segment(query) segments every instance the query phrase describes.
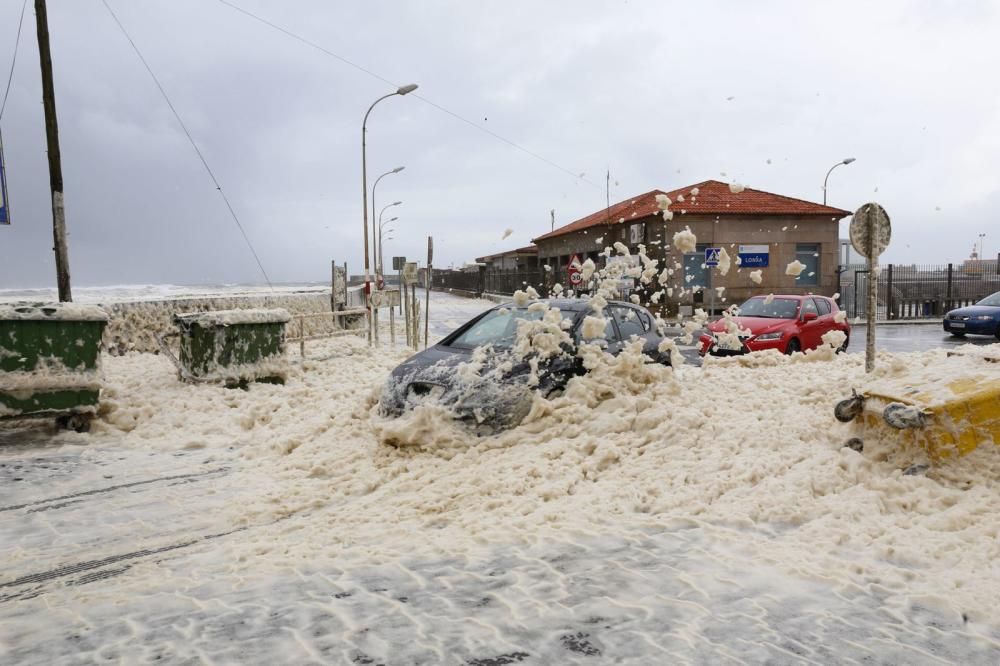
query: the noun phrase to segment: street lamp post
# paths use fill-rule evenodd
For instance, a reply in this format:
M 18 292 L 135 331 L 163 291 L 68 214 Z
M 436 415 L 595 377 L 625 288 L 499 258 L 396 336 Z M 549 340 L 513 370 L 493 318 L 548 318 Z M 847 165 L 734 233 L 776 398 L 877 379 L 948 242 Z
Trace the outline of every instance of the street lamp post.
M 828 171 L 824 179 L 823 190 L 823 204 L 826 205 L 827 201 L 827 181 L 831 172 L 837 167 L 843 165 L 847 165 L 857 160 L 851 156 L 850 158 L 846 158 L 839 162 L 833 165 Z
M 376 270 L 379 275 L 384 275 L 383 270 L 381 243 L 381 238 L 382 216 L 387 209 L 391 207 L 397 206 L 402 204 L 402 201 L 398 201 L 387 205 L 381 209 L 378 218 L 378 248 L 376 262 Z
M 380 97 L 373 102 L 365 114 L 362 126 L 362 179 L 363 201 L 363 227 L 364 249 L 365 285 L 366 298 L 370 297 L 371 290 L 370 279 L 370 262 L 367 209 L 367 195 L 368 191 L 367 184 L 366 157 L 366 127 L 368 117 L 374 107 L 382 100 L 395 95 L 405 95 L 417 89 L 418 85 L 412 83 L 400 87 L 394 92 Z M 372 330 L 370 329 L 369 341 L 371 341 Z
M 372 188 L 372 205 L 373 211 L 376 207 L 376 198 L 375 200 L 376 189 L 379 182 L 385 176 L 398 173 L 405 169 L 405 166 L 400 166 L 380 175 L 376 180 Z M 379 251 L 378 246 L 381 242 L 380 236 L 377 240 L 378 245 L 373 248 L 373 255 L 377 255 Z M 376 233 L 375 226 L 375 221 L 373 218 L 372 223 L 372 233 L 374 238 Z M 379 268 L 377 261 L 376 260 L 376 272 Z

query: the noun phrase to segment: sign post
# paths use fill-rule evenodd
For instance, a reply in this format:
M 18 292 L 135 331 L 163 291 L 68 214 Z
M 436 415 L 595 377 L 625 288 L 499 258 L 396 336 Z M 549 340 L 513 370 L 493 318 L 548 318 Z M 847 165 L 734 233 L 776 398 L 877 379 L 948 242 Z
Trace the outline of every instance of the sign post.
M 405 256 L 394 256 L 392 259 L 393 270 L 397 270 L 398 282 L 400 290 L 403 290 L 402 274 L 402 270 L 406 262 Z M 400 315 L 403 311 L 403 297 L 400 300 Z
M 877 258 L 888 247 L 891 237 L 891 226 L 888 214 L 879 204 L 872 202 L 862 206 L 855 212 L 849 229 L 851 243 L 855 250 L 867 258 L 868 273 L 866 303 L 867 328 L 866 333 L 866 372 L 873 372 L 875 363 L 875 329 L 877 317 Z
M 346 308 L 347 300 L 347 268 L 346 263 L 342 267 L 337 265 L 335 261 L 331 261 L 332 276 L 331 283 L 331 310 L 336 311 Z M 334 315 L 333 320 L 335 327 L 339 328 L 339 318 Z
M 571 285 L 574 290 L 578 289 L 582 283 L 582 266 L 579 254 L 573 254 L 567 267 L 569 284 Z
M 711 269 L 718 266 L 720 262 L 721 247 L 710 247 L 705 249 L 705 265 L 709 270 L 709 316 L 714 315 L 715 295 L 715 290 L 711 283 Z
M 415 299 L 415 284 L 417 280 L 418 270 L 416 262 L 405 262 L 401 272 L 402 287 L 403 295 L 405 302 L 405 323 L 407 335 L 407 345 L 416 349 L 416 343 L 414 340 L 414 326 L 413 322 L 414 312 L 413 303 Z
M 424 330 L 424 348 L 427 348 L 428 341 L 429 319 L 429 307 L 431 284 L 433 274 L 432 264 L 433 266 L 433 239 L 429 235 L 428 240 L 427 269 L 426 276 L 426 299 L 424 315 L 425 315 Z

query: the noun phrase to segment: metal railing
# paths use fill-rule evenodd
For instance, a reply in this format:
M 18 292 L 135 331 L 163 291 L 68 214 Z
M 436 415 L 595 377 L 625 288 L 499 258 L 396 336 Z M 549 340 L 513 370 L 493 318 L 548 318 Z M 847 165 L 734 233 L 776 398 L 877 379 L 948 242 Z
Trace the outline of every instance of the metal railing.
M 296 314 L 291 316 L 292 328 L 298 334 L 286 336 L 286 342 L 299 342 L 300 357 L 305 357 L 305 341 L 324 339 L 354 334 L 359 335 L 366 335 L 369 326 L 357 329 L 345 328 L 343 322 L 338 318 L 349 316 L 357 316 L 364 317 L 367 325 L 370 310 L 363 308 L 350 309 L 318 313 Z M 335 330 L 326 329 L 319 332 L 306 330 L 306 319 L 330 319 L 332 316 Z
M 431 286 L 437 289 L 453 289 L 478 294 L 482 294 L 482 285 L 481 272 L 457 271 L 442 269 L 434 269 L 433 272 Z
M 877 281 L 877 305 L 876 320 L 939 318 L 950 310 L 972 304 L 1000 290 L 1000 275 L 991 261 L 978 266 L 948 264 L 942 265 L 909 265 L 891 264 L 880 266 Z M 839 278 L 840 306 L 850 317 L 867 319 L 865 297 L 869 275 L 866 265 L 841 266 Z
M 530 268 L 508 271 L 484 272 L 484 292 L 503 295 L 511 295 L 518 290 L 526 290 L 528 286 L 533 287 L 543 298 L 547 296 L 548 290 L 549 277 L 543 269 Z
M 476 271 L 458 271 L 435 269 L 432 278 L 432 287 L 438 289 L 451 289 L 479 295 L 485 293 L 511 295 L 518 290 L 524 290 L 530 285 L 544 298 L 547 294 L 549 277 L 542 268 L 530 268 L 501 271 L 484 270 Z

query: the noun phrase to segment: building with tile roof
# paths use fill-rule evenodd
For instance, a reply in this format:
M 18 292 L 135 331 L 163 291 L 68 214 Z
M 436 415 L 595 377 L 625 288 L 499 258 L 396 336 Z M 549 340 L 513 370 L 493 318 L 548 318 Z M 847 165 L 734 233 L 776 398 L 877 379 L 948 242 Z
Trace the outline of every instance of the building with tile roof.
M 729 304 L 759 293 L 818 293 L 832 297 L 836 290 L 839 247 L 839 221 L 851 213 L 835 207 L 750 188 L 742 188 L 712 179 L 670 191 L 654 190 L 614 204 L 535 238 L 540 264 L 550 265 L 553 281 L 564 281 L 572 258 L 592 259 L 601 266 L 606 262 L 605 248 L 621 241 L 634 256 L 643 244 L 647 254 L 673 273 L 662 286 L 661 303 L 670 303 L 670 310 L 686 313 L 714 302 L 716 313 Z M 726 275 L 705 265 L 705 249 L 722 247 L 732 264 Z M 674 234 L 688 228 L 698 238 L 695 252 L 683 252 L 674 247 Z M 796 260 L 806 267 L 798 276 L 786 275 L 786 266 Z M 670 198 L 668 219 L 664 219 L 656 195 L 665 195 Z M 759 285 L 750 274 L 755 270 L 761 271 Z M 646 292 L 661 290 L 659 283 Z M 639 296 L 646 303 L 650 292 Z

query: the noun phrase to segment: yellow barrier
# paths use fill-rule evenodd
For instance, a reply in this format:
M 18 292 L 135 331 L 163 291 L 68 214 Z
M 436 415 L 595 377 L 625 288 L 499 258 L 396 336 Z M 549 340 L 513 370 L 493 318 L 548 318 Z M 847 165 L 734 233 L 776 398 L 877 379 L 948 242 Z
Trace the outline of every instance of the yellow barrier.
M 920 446 L 935 460 L 966 455 L 984 443 L 1000 444 L 1000 362 L 987 355 L 974 354 L 924 368 L 914 376 L 878 379 L 858 396 L 864 401 L 851 411 L 846 399 L 837 409 L 846 413 L 840 420 L 852 418 L 862 430 L 889 438 L 895 437 L 904 446 Z M 961 368 L 949 367 L 957 363 L 964 364 Z

